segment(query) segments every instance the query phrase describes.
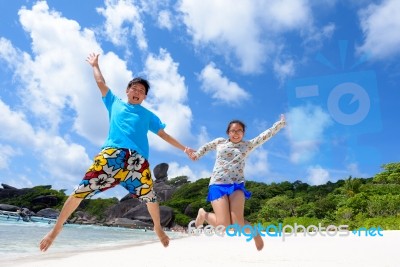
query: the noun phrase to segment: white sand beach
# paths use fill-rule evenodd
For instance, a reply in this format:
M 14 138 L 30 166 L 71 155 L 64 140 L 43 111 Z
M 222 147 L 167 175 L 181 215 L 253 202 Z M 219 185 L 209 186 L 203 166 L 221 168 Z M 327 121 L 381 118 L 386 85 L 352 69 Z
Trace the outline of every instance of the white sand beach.
M 300 235 L 288 237 L 284 241 L 279 237 L 263 237 L 265 245 L 264 249 L 260 252 L 256 250 L 253 242 L 246 242 L 245 237 L 193 236 L 171 240 L 169 248 L 165 248 L 159 243 L 149 243 L 135 246 L 76 253 L 51 253 L 51 247 L 48 253 L 41 253 L 33 257 L 0 264 L 4 267 L 40 267 L 101 266 L 129 267 L 136 266 L 144 267 L 179 266 L 200 266 L 204 267 L 219 266 L 262 266 L 289 267 L 352 266 L 396 267 L 400 266 L 400 231 L 383 231 L 383 236 L 368 237 L 351 235 L 344 237 L 336 236 L 332 237 L 319 235 L 313 237 Z

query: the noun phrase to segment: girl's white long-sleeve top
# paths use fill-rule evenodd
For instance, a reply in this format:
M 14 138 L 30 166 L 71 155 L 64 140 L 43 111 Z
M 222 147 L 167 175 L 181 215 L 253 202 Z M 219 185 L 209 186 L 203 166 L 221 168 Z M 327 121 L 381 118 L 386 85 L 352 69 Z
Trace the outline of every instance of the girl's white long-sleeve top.
M 254 138 L 248 141 L 243 140 L 238 143 L 233 143 L 228 139 L 222 138 L 218 138 L 200 147 L 195 153 L 198 159 L 210 151 L 217 150 L 217 155 L 216 160 L 211 177 L 210 184 L 224 184 L 241 183 L 245 181 L 244 175 L 245 159 L 253 150 L 267 141 L 285 126 L 285 121 L 281 120 L 273 124 L 273 126 Z

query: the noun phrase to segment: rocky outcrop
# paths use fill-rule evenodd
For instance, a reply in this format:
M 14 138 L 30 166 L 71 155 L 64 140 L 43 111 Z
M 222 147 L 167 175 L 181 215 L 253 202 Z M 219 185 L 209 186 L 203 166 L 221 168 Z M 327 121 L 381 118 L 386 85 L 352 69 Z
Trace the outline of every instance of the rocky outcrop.
M 39 216 L 47 218 L 56 218 L 58 217 L 60 212 L 54 209 L 50 208 L 46 208 L 44 209 L 43 209 L 37 212 L 36 215 Z
M 18 189 L 14 187 L 2 183 L 3 189 L 0 190 L 0 203 L 2 199 L 8 199 L 21 196 L 28 193 L 28 192 L 32 190 L 29 188 Z
M 125 200 L 121 199 L 121 201 L 117 204 L 111 207 L 107 210 L 105 212 L 105 217 L 107 221 L 111 221 L 115 219 L 116 218 L 123 218 L 126 213 L 133 208 L 141 204 L 141 202 L 137 199 L 130 196 L 126 199 Z
M 166 182 L 168 180 L 168 176 L 167 174 L 169 167 L 170 166 L 166 163 L 160 163 L 162 164 L 158 164 L 153 170 L 153 173 L 156 180 L 160 182 L 161 181 Z
M 12 212 L 17 212 L 20 208 L 17 206 L 6 204 L 0 204 L 0 210 Z
M 2 200 L 7 200 L 22 196 L 28 194 L 34 190 L 33 188 L 26 188 L 18 189 L 9 185 L 3 183 L 1 184 L 3 188 L 0 188 L 0 202 L 1 204 Z M 57 197 L 49 195 L 44 195 L 46 196 L 39 196 L 31 200 L 31 202 L 32 206 L 36 206 L 40 208 L 51 207 L 58 205 L 60 200 Z M 46 189 L 51 189 L 51 185 L 43 185 L 45 186 L 40 186 L 41 188 Z
M 121 217 L 126 218 L 133 220 L 139 220 L 148 223 L 152 224 L 152 220 L 147 208 L 146 204 L 143 203 L 131 209 Z M 173 223 L 174 220 L 174 216 L 173 209 L 169 207 L 164 206 L 160 206 L 160 222 L 162 226 L 167 227 L 171 227 Z
M 75 212 L 68 222 L 80 224 L 101 224 L 128 227 L 141 228 L 149 228 L 153 226 L 152 219 L 145 203 L 141 203 L 138 199 L 134 198 L 129 193 L 118 202 L 119 203 L 105 210 L 101 220 L 81 210 Z M 169 166 L 165 163 L 161 163 L 154 168 L 154 189 L 158 197 L 159 201 L 165 201 L 170 199 L 176 188 L 167 184 L 168 178 L 167 174 Z M 34 215 L 45 218 L 57 218 L 59 215 L 59 211 L 51 208 L 60 204 L 57 196 L 47 195 L 43 195 L 33 198 L 31 201 L 32 207 L 48 207 L 38 211 L 36 214 L 28 209 L 24 207 L 24 213 L 28 216 Z M 18 189 L 2 183 L 3 189 L 0 190 L 0 203 L 2 198 L 7 199 L 17 196 L 21 196 L 30 192 L 31 188 Z M 172 227 L 174 224 L 174 214 L 173 209 L 165 206 L 160 206 L 160 219 L 162 227 Z M 0 211 L 1 210 L 16 212 L 23 210 L 19 207 L 5 204 L 0 204 Z M 52 186 L 42 186 L 40 187 L 50 189 Z
M 173 193 L 175 192 L 176 188 L 173 187 L 167 184 L 168 178 L 167 172 L 168 172 L 169 165 L 166 163 L 161 163 L 155 167 L 153 171 L 155 179 L 153 186 L 156 193 L 158 197 L 159 201 L 163 202 L 168 200 L 171 199 Z
M 146 204 L 140 202 L 138 199 L 134 198 L 129 194 L 128 194 L 122 198 L 119 203 L 111 207 L 105 212 L 106 218 L 105 224 L 110 225 L 121 225 L 117 222 L 121 222 L 121 218 L 130 220 L 128 221 L 123 219 L 121 224 L 127 224 L 133 227 L 139 225 L 143 225 L 147 227 L 152 226 L 152 220 L 147 208 Z M 155 167 L 153 171 L 155 179 L 153 186 L 160 202 L 165 201 L 171 198 L 172 194 L 177 189 L 167 184 L 168 177 L 167 173 L 169 166 L 165 163 L 161 163 Z M 171 227 L 174 222 L 174 214 L 173 209 L 165 206 L 160 206 L 160 217 L 161 225 L 165 227 Z M 137 222 L 142 222 L 142 224 Z
M 164 182 L 157 182 L 157 180 L 154 184 L 154 189 L 157 195 L 159 201 L 162 202 L 169 200 L 172 196 L 173 194 L 176 190 L 177 189 L 169 185 Z
M 1 183 L 3 184 L 1 184 L 3 188 L 8 190 L 13 189 L 18 189 L 9 185 L 5 184 Z

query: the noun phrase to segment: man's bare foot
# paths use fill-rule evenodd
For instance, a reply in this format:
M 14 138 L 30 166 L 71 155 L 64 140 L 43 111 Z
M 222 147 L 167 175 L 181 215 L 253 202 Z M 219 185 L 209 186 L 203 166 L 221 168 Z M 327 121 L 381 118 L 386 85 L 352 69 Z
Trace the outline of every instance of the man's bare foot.
M 42 252 L 45 252 L 50 247 L 57 236 L 61 230 L 57 231 L 54 229 L 53 229 L 49 232 L 48 232 L 40 242 L 39 247 Z
M 206 213 L 208 213 L 202 208 L 201 207 L 198 211 L 198 214 L 196 218 L 195 223 L 196 228 L 203 225 L 206 217 Z
M 258 235 L 254 237 L 254 240 L 257 250 L 260 251 L 263 249 L 264 245 L 264 243 L 262 237 L 259 235 Z
M 158 237 L 160 241 L 164 247 L 168 247 L 170 239 L 165 233 L 161 227 L 155 227 L 154 230 Z

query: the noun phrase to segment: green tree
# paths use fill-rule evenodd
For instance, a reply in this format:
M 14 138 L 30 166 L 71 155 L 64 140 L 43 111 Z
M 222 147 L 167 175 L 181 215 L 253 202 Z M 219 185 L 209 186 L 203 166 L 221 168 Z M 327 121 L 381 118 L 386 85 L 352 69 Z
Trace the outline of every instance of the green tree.
M 352 178 L 351 176 L 346 180 L 345 181 L 344 186 L 345 192 L 347 196 L 351 197 L 360 192 L 360 190 L 362 183 L 362 179 L 356 178 Z
M 294 217 L 298 215 L 296 209 L 302 202 L 302 198 L 295 198 L 297 199 L 290 198 L 286 195 L 279 195 L 266 201 L 264 205 L 263 205 L 259 214 L 259 219 L 265 221 L 282 220 L 286 217 Z
M 400 195 L 395 195 L 390 194 L 386 195 L 374 195 L 369 197 L 368 205 L 367 210 L 369 216 L 372 217 L 380 217 L 397 216 L 400 212 Z
M 400 162 L 396 163 L 392 163 L 384 164 L 380 167 L 384 169 L 384 171 L 383 172 L 376 174 L 373 180 L 376 183 L 385 184 L 392 183 L 396 184 L 400 184 Z
M 187 176 L 180 176 L 167 180 L 167 184 L 168 184 L 175 187 L 179 187 L 185 184 L 190 183 L 189 181 L 189 177 Z

